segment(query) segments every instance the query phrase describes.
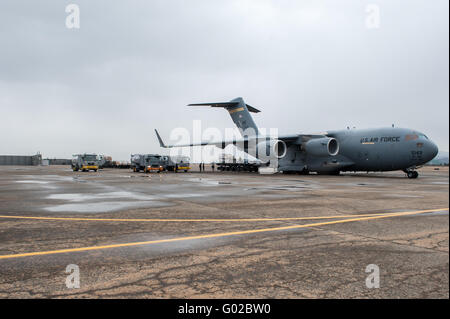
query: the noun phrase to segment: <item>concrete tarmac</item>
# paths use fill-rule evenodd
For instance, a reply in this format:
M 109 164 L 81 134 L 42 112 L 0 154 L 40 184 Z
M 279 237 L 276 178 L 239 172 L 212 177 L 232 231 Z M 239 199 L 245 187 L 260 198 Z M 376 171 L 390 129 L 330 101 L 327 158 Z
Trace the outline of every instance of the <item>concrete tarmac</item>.
M 407 179 L 403 172 L 344 174 L 340 176 L 296 175 L 260 175 L 253 173 L 211 172 L 209 167 L 203 172 L 147 174 L 115 169 L 105 169 L 98 172 L 74 172 L 63 166 L 36 167 L 0 166 L 0 298 L 449 298 L 449 223 L 449 168 L 426 167 L 419 170 L 420 176 L 417 180 Z M 78 265 L 80 273 L 80 288 L 69 289 L 66 285 L 66 267 L 71 264 Z M 376 265 L 380 272 L 379 288 L 367 288 L 366 281 L 371 272 L 366 272 L 367 265 Z

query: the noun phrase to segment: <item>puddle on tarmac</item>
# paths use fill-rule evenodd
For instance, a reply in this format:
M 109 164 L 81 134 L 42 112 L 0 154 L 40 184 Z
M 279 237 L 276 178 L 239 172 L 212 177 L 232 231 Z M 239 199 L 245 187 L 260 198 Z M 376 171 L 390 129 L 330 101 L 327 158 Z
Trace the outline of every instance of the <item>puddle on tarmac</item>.
M 70 181 L 74 178 L 72 176 L 68 176 L 50 175 L 24 175 L 20 177 L 22 177 L 29 178 L 27 179 L 34 180 L 44 180 L 48 182 L 66 181 Z
M 16 183 L 38 184 L 47 184 L 51 182 L 47 181 L 43 181 L 29 180 L 22 180 L 20 181 L 16 181 Z
M 93 200 L 115 199 L 119 198 L 130 199 L 145 201 L 154 200 L 158 198 L 150 195 L 140 194 L 129 192 L 120 191 L 116 192 L 93 194 L 85 194 L 81 193 L 67 194 L 53 194 L 47 197 L 48 199 L 65 200 L 73 202 L 77 202 Z
M 340 186 L 350 186 L 348 187 L 357 186 L 362 186 L 371 187 L 384 186 L 384 184 L 378 183 L 334 183 L 329 185 Z
M 45 210 L 53 212 L 71 212 L 88 213 L 105 212 L 118 211 L 133 208 L 147 208 L 170 206 L 174 204 L 156 200 L 164 198 L 144 194 L 122 191 L 117 192 L 101 193 L 97 194 L 87 193 L 57 194 L 52 194 L 47 197 L 48 199 L 68 201 L 72 203 L 50 206 L 45 208 Z
M 50 181 L 29 180 L 28 180 L 22 180 L 18 181 L 15 181 L 15 182 L 24 186 L 25 188 L 34 190 L 37 189 L 57 189 L 57 186 L 52 184 Z
M 278 185 L 280 186 L 264 187 L 257 187 L 245 188 L 244 191 L 259 190 L 277 190 L 296 191 L 300 191 L 306 189 L 312 189 L 316 187 L 308 186 L 301 185 L 303 186 L 293 185 Z
M 45 208 L 45 210 L 53 212 L 67 212 L 90 213 L 109 212 L 123 210 L 133 208 L 162 207 L 167 206 L 171 206 L 172 204 L 164 202 L 156 201 L 127 202 L 126 202 L 115 201 L 113 202 L 99 202 L 91 203 L 69 204 L 58 205 Z
M 207 186 L 225 185 L 229 185 L 233 183 L 226 181 L 220 181 L 204 178 L 189 178 L 188 181 L 193 182 L 199 182 Z

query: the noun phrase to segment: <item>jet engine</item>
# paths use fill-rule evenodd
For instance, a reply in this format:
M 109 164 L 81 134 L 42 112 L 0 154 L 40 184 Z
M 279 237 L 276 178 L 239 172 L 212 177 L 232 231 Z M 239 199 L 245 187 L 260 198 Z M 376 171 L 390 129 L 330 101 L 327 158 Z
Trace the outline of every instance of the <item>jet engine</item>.
M 278 159 L 282 158 L 286 155 L 287 151 L 287 147 L 285 142 L 281 140 L 277 140 L 271 139 L 270 140 L 266 140 L 258 143 L 257 146 L 257 150 L 258 158 L 267 157 L 267 158 L 271 157 L 275 157 Z
M 310 155 L 322 157 L 333 156 L 337 155 L 339 152 L 339 142 L 334 138 L 327 138 L 329 137 L 324 138 L 310 139 L 304 146 L 304 150 Z

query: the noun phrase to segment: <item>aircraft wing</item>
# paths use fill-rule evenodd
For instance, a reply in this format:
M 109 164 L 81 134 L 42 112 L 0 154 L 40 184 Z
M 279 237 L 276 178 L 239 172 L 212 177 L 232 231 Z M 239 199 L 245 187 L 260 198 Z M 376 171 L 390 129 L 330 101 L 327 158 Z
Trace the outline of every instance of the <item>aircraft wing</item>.
M 203 141 L 195 143 L 187 144 L 166 145 L 163 141 L 159 134 L 157 130 L 155 129 L 156 134 L 161 147 L 165 148 L 182 147 L 204 146 L 211 145 L 224 149 L 227 145 L 234 144 L 243 144 L 250 141 L 257 139 L 262 142 L 266 138 L 272 138 L 268 136 L 249 137 L 226 141 Z M 302 144 L 311 139 L 324 137 L 327 135 L 321 134 L 294 134 L 292 135 L 286 135 L 277 137 L 278 140 L 284 141 L 287 145 L 291 144 L 298 145 Z

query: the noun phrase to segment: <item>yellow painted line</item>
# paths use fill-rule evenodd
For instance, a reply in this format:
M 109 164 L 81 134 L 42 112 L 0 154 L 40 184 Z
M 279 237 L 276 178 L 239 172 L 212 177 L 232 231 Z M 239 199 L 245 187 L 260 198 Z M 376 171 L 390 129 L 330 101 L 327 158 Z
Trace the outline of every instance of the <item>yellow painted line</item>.
M 0 215 L 0 218 L 7 219 L 21 219 L 44 220 L 67 221 L 88 221 L 111 222 L 253 222 L 276 221 L 305 220 L 314 220 L 327 219 L 346 218 L 365 217 L 395 214 L 397 213 L 378 213 L 376 214 L 367 214 L 345 215 L 323 216 L 290 217 L 270 218 L 252 218 L 218 219 L 121 219 L 99 218 L 88 218 L 66 217 L 49 217 L 27 216 Z
M 392 213 L 388 215 L 376 216 L 360 218 L 354 218 L 341 220 L 317 223 L 270 228 L 249 230 L 224 233 L 210 234 L 175 238 L 140 242 L 127 243 L 85 247 L 64 249 L 48 251 L 35 252 L 7 255 L 1 255 L 0 259 L 8 259 L 24 257 L 37 256 L 56 254 L 87 251 L 108 249 L 155 244 L 190 240 L 215 238 L 258 233 L 305 228 L 314 227 L 337 224 L 352 222 L 395 217 L 420 214 L 445 210 L 448 211 L 448 207 L 444 209 L 439 209 L 415 211 L 411 212 Z
M 233 113 L 242 111 L 245 109 L 242 107 L 235 109 L 229 111 L 229 114 L 233 114 Z

